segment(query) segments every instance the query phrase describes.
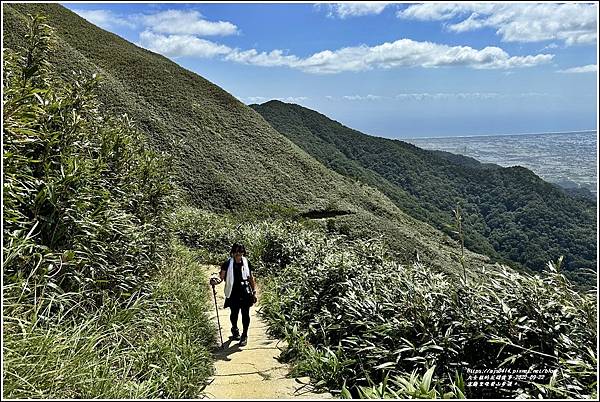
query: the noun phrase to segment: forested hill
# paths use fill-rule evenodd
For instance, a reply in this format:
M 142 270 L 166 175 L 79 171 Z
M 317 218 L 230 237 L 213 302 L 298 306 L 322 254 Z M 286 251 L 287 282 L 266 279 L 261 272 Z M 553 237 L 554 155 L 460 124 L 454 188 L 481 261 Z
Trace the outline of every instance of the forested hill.
M 172 158 L 174 178 L 192 204 L 203 209 L 218 212 L 251 212 L 262 210 L 293 211 L 300 215 L 319 218 L 318 223 L 335 232 L 341 232 L 351 237 L 383 237 L 388 245 L 398 253 L 400 261 L 411 262 L 417 253 L 423 261 L 448 271 L 460 268 L 458 246 L 445 234 L 403 212 L 379 190 L 339 174 L 325 166 L 272 127 L 257 113 L 221 88 L 164 57 L 141 48 L 113 34 L 99 28 L 58 4 L 9 4 L 4 7 L 4 47 L 16 49 L 23 43 L 26 33 L 26 14 L 43 14 L 54 31 L 54 47 L 48 58 L 54 72 L 69 80 L 73 71 L 80 71 L 85 75 L 100 74 L 102 84 L 97 97 L 111 115 L 127 113 L 155 150 L 164 151 Z M 484 256 L 469 252 L 466 258 L 471 266 L 483 267 L 488 259 Z
M 448 154 L 424 150 L 404 142 L 370 136 L 344 126 L 315 111 L 296 105 L 273 100 L 260 105 L 250 105 L 257 111 L 276 129 L 323 163 L 338 172 L 380 189 L 404 211 L 443 230 L 453 221 L 452 209 L 460 202 L 464 217 L 465 243 L 470 249 L 493 256 L 507 259 L 538 271 L 543 269 L 548 261 L 564 254 L 569 275 L 581 283 L 595 283 L 595 275 L 583 271 L 596 269 L 596 208 L 593 202 L 571 196 L 522 167 L 503 168 Z

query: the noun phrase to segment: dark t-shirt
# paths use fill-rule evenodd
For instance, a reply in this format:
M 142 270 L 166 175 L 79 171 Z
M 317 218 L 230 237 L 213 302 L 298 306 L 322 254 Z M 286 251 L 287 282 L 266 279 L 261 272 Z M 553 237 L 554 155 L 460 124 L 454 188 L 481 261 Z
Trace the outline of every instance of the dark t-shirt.
M 248 304 L 248 300 L 242 291 L 242 271 L 243 263 L 236 263 L 234 260 L 233 268 L 233 272 L 234 280 L 230 297 L 225 299 L 225 307 L 235 306 Z M 221 266 L 221 271 L 225 271 L 225 280 L 227 277 L 227 272 L 229 265 L 229 258 Z M 252 267 L 250 261 L 248 261 L 248 267 L 251 275 L 252 273 Z

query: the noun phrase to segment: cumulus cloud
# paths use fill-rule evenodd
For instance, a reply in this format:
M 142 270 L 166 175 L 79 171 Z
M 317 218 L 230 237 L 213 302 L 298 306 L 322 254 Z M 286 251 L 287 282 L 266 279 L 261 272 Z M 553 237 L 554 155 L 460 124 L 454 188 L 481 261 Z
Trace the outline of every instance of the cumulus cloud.
M 306 72 L 322 74 L 335 73 L 350 71 L 363 71 L 379 68 L 386 69 L 402 67 L 421 67 L 430 68 L 448 66 L 463 66 L 481 69 L 501 69 L 525 67 L 529 67 L 550 61 L 554 55 L 543 54 L 524 56 L 511 56 L 501 49 L 496 47 L 489 47 L 479 50 L 466 46 L 450 46 L 426 42 L 419 42 L 408 39 L 402 39 L 397 41 L 370 47 L 363 45 L 355 47 L 348 47 L 336 50 L 326 50 L 316 53 L 305 58 L 300 58 L 294 55 L 286 55 L 280 50 L 260 53 L 254 49 L 243 51 L 234 50 L 226 59 L 242 63 L 263 66 L 283 66 L 298 69 Z
M 111 11 L 99 9 L 95 10 L 87 10 L 75 9 L 74 12 L 91 23 L 105 29 L 114 29 L 120 27 L 135 28 L 136 24 L 125 17 L 116 14 Z
M 597 65 L 595 64 L 591 64 L 589 65 L 581 66 L 569 68 L 562 70 L 558 70 L 558 72 L 563 73 L 596 73 L 597 71 Z
M 494 8 L 494 4 L 458 3 L 425 3 L 421 4 L 411 5 L 405 9 L 397 12 L 397 16 L 400 18 L 428 21 L 446 20 L 469 12 L 473 12 L 477 9 L 481 12 L 491 12 Z
M 329 10 L 328 17 L 346 19 L 344 18 L 370 15 L 378 15 L 390 4 L 385 2 L 365 2 L 363 3 L 347 3 L 329 4 L 327 5 Z M 316 5 L 320 7 L 322 5 Z
M 132 17 L 146 27 L 157 33 L 175 34 L 184 34 L 204 36 L 221 36 L 237 34 L 238 30 L 237 26 L 229 22 L 221 21 L 214 22 L 204 19 L 200 12 L 193 10 L 168 10 L 150 14 L 143 14 Z
M 529 67 L 550 61 L 554 55 L 545 54 L 522 56 L 511 56 L 498 47 L 487 47 L 479 50 L 466 46 L 450 46 L 428 42 L 420 42 L 407 39 L 401 39 L 394 42 L 388 42 L 371 47 L 363 45 L 355 47 L 348 47 L 333 51 L 327 50 L 316 53 L 304 59 L 295 61 L 289 65 L 310 73 L 337 73 L 347 71 L 363 71 L 378 68 L 386 69 L 402 67 L 418 67 L 431 68 L 449 66 L 462 66 L 480 69 L 501 69 L 525 67 Z
M 573 3 L 559 4 L 543 3 L 539 4 L 473 3 L 427 3 L 423 4 L 410 5 L 396 14 L 399 18 L 430 21 L 446 21 L 456 18 L 465 18 L 455 23 L 447 23 L 446 27 L 452 32 L 466 32 L 488 27 L 495 29 L 497 34 L 506 42 L 534 42 L 552 40 L 561 40 L 567 45 L 596 43 L 597 37 L 597 4 L 577 4 Z
M 204 58 L 211 58 L 218 55 L 225 55 L 231 53 L 232 49 L 227 46 L 193 36 L 194 35 L 165 35 L 157 34 L 151 31 L 147 30 L 140 34 L 138 45 L 155 52 L 174 58 L 184 56 L 190 56 Z
M 75 9 L 74 12 L 94 24 L 106 29 L 112 29 L 122 26 L 130 28 L 134 28 L 141 27 L 147 31 L 151 31 L 155 33 L 170 34 L 199 35 L 197 36 L 221 36 L 239 34 L 237 26 L 231 22 L 221 21 L 210 21 L 205 19 L 200 12 L 193 10 L 167 10 L 149 14 L 135 14 L 126 16 L 118 15 L 111 11 L 99 9 L 95 10 L 85 10 Z
M 428 68 L 459 66 L 477 69 L 509 69 L 535 66 L 552 60 L 553 54 L 541 54 L 521 56 L 511 56 L 499 47 L 486 47 L 478 50 L 468 46 L 451 46 L 429 42 L 421 42 L 408 39 L 402 39 L 373 46 L 361 45 L 320 51 L 303 58 L 278 49 L 267 51 L 233 48 L 200 37 L 213 35 L 230 35 L 238 33 L 237 27 L 229 22 L 214 22 L 206 20 L 197 10 L 169 10 L 146 14 L 139 14 L 123 18 L 107 10 L 79 11 L 80 15 L 85 16 L 97 24 L 106 26 L 118 24 L 131 27 L 136 24 L 144 27 L 139 37 L 138 45 L 172 58 L 182 57 L 217 58 L 238 63 L 268 67 L 285 67 L 316 74 L 332 74 L 344 72 L 357 72 L 375 69 L 383 69 L 419 67 Z M 422 19 L 443 19 L 480 7 L 478 11 L 491 10 L 499 4 L 473 5 L 465 3 L 457 6 L 450 4 L 428 4 L 409 7 L 401 12 L 406 17 Z M 381 12 L 388 3 L 345 3 L 334 5 L 338 16 L 362 15 Z M 472 24 L 480 18 L 472 13 L 463 25 Z
M 251 49 L 242 51 L 236 49 L 225 57 L 226 60 L 233 61 L 240 63 L 268 67 L 283 66 L 294 67 L 301 61 L 296 55 L 285 55 L 283 51 L 279 50 L 274 50 L 270 52 L 259 52 L 255 49 Z
M 554 57 L 550 54 L 544 54 L 521 56 L 511 56 L 499 47 L 487 47 L 479 50 L 466 46 L 450 46 L 427 42 L 421 42 L 404 39 L 371 47 L 364 45 L 333 50 L 324 50 L 303 58 L 276 49 L 269 52 L 260 52 L 255 49 L 243 50 L 235 49 L 189 35 L 163 35 L 145 30 L 140 36 L 140 45 L 170 57 L 186 56 L 207 57 L 221 56 L 225 60 L 245 64 L 269 67 L 287 67 L 310 73 L 325 74 L 365 71 L 379 68 L 386 69 L 405 67 L 419 67 L 430 68 L 454 66 L 461 66 L 478 69 L 503 69 L 529 67 L 548 62 Z

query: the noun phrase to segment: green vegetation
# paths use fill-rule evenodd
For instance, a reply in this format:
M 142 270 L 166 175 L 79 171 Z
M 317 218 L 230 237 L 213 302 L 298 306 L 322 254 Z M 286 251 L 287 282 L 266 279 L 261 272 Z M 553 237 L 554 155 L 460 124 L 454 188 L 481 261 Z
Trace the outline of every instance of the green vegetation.
M 172 229 L 167 224 L 175 193 L 170 182 L 168 161 L 145 146 L 128 118 L 114 119 L 100 112 L 94 93 L 99 80 L 77 75 L 67 82 L 52 74 L 46 57 L 52 50 L 54 36 L 43 17 L 31 17 L 23 49 L 5 51 L 3 137 L 4 143 L 3 272 L 3 396 L 10 398 L 168 398 L 197 397 L 213 369 L 209 349 L 214 343 L 215 333 L 206 316 L 206 281 L 189 251 L 170 241 Z
M 56 31 L 56 46 L 47 57 L 57 74 L 63 77 L 72 77 L 72 71 L 81 71 L 86 77 L 99 72 L 103 80 L 96 93 L 103 109 L 112 115 L 127 114 L 145 136 L 144 140 L 155 151 L 171 155 L 172 175 L 188 204 L 214 212 L 268 213 L 264 205 L 271 204 L 278 208 L 312 216 L 332 231 L 355 237 L 381 237 L 406 260 L 418 253 L 423 260 L 447 272 L 461 269 L 452 239 L 427 224 L 408 216 L 380 191 L 332 171 L 302 150 L 273 128 L 257 113 L 217 86 L 161 56 L 140 48 L 91 24 L 58 4 L 28 4 L 8 4 L 4 9 L 4 46 L 12 49 L 21 44 L 26 33 L 26 14 L 42 12 L 48 17 L 48 22 Z M 466 252 L 466 263 L 476 265 L 485 264 L 486 257 Z
M 595 292 L 583 293 L 577 292 L 561 272 L 561 262 L 548 264 L 546 272 L 534 276 L 517 272 L 507 267 L 493 270 L 473 266 L 466 279 L 441 273 L 422 263 L 400 264 L 396 255 L 378 240 L 360 241 L 325 233 L 323 229 L 290 220 L 252 221 L 240 222 L 234 217 L 205 213 L 189 208 L 177 215 L 178 236 L 184 243 L 199 248 L 205 259 L 215 258 L 235 240 L 244 243 L 262 281 L 261 313 L 268 320 L 271 333 L 288 341 L 281 358 L 295 363 L 295 374 L 310 375 L 315 385 L 347 397 L 487 397 L 500 395 L 506 397 L 594 397 L 596 393 L 596 362 L 597 314 Z M 524 381 L 500 391 L 465 386 L 470 379 L 466 368 L 550 369 L 553 374 L 535 382 Z
M 209 375 L 214 372 L 210 348 L 215 344 L 215 330 L 207 315 L 208 292 L 205 285 L 208 279 L 203 276 L 196 257 L 180 245 L 175 247 L 169 259 L 148 284 L 148 292 L 123 305 L 107 297 L 96 311 L 74 315 L 69 311 L 54 313 L 48 323 L 50 306 L 27 305 L 13 295 L 22 290 L 15 285 L 5 286 L 3 333 L 4 342 L 3 357 L 4 368 L 3 398 L 69 399 L 76 398 L 90 399 L 97 398 L 115 399 L 196 398 L 200 396 Z M 50 302 L 75 306 L 81 295 L 74 293 L 50 294 L 46 292 L 44 297 Z
M 57 81 L 49 75 L 45 57 L 52 47 L 49 27 L 39 18 L 33 20 L 24 51 L 19 54 L 5 52 L 3 133 L 4 145 L 4 275 L 8 283 L 18 283 L 23 298 L 32 299 L 38 297 L 39 287 L 51 288 L 58 292 L 78 292 L 90 305 L 101 302 L 104 291 L 117 298 L 127 298 L 139 290 L 163 256 L 166 216 L 165 211 L 172 195 L 167 160 L 146 148 L 127 117 L 116 120 L 99 114 L 94 92 L 98 82 L 97 78 L 74 77 L 72 81 Z
M 466 248 L 494 258 L 499 261 L 540 271 L 545 267 L 546 262 L 560 255 L 565 255 L 565 275 L 581 284 L 591 286 L 596 283 L 596 203 L 581 197 L 573 198 L 550 183 L 545 182 L 530 171 L 520 167 L 504 168 L 488 164 L 480 164 L 475 159 L 445 153 L 426 151 L 404 142 L 369 136 L 346 127 L 316 112 L 300 106 L 271 101 L 261 105 L 251 105 L 275 128 L 321 162 L 339 173 L 374 187 L 386 194 L 398 207 L 412 216 L 449 233 L 454 219 L 451 212 L 457 203 L 462 204 L 465 227 L 464 240 Z
M 557 262 L 544 275 L 526 275 L 487 261 L 444 234 L 407 215 L 379 191 L 365 185 L 360 176 L 344 177 L 326 168 L 270 127 L 260 116 L 217 87 L 161 57 L 138 48 L 91 25 L 56 4 L 15 4 L 6 6 L 4 86 L 4 146 L 3 396 L 13 398 L 197 398 L 213 369 L 209 350 L 217 336 L 207 316 L 207 285 L 198 263 L 218 263 L 234 241 L 243 241 L 263 283 L 261 310 L 273 333 L 288 341 L 282 357 L 294 362 L 296 372 L 310 375 L 316 385 L 348 397 L 479 397 L 467 384 L 466 367 L 550 367 L 554 375 L 538 384 L 522 383 L 520 388 L 503 390 L 505 396 L 596 397 L 596 299 L 590 294 L 575 291 Z M 456 208 L 454 230 L 460 239 L 474 241 L 474 206 L 451 197 L 439 212 L 441 218 Z M 397 191 L 395 202 L 413 200 L 414 195 L 389 182 L 387 189 Z M 432 179 L 442 191 L 452 191 L 441 178 L 426 170 L 422 180 Z M 48 11 L 48 26 L 41 16 L 27 21 L 27 10 Z M 379 180 L 378 175 L 351 161 L 346 166 Z M 417 212 L 429 213 L 432 203 L 414 204 Z M 110 117 L 127 110 L 136 119 Z M 534 178 L 522 185 L 531 189 L 540 183 Z M 506 174 L 492 167 L 490 176 Z
M 21 43 L 25 30 L 24 14 L 41 12 L 48 16 L 48 23 L 56 30 L 57 44 L 49 59 L 57 73 L 69 77 L 72 71 L 82 71 L 87 75 L 101 73 L 104 79 L 97 93 L 103 105 L 114 115 L 126 113 L 135 121 L 141 132 L 146 133 L 148 143 L 156 150 L 167 152 L 173 156 L 173 175 L 194 205 L 208 210 L 223 211 L 260 208 L 263 203 L 272 203 L 304 211 L 322 208 L 334 201 L 347 208 L 359 206 L 362 190 L 350 198 L 354 184 L 326 168 L 302 151 L 270 126 L 259 115 L 224 90 L 162 56 L 138 47 L 89 23 L 74 13 L 57 4 L 11 4 L 5 8 L 5 46 L 14 47 Z

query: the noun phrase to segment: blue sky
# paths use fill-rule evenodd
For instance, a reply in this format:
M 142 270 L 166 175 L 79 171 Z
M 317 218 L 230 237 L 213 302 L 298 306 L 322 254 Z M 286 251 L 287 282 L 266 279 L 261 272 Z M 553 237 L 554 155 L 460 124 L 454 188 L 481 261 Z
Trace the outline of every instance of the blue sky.
M 542 132 L 597 129 L 597 5 L 568 3 L 432 3 L 420 4 L 398 3 L 245 4 L 169 3 L 60 3 L 93 23 L 145 48 L 162 54 L 220 86 L 247 104 L 276 99 L 297 103 L 320 112 L 348 126 L 370 134 L 389 138 Z

